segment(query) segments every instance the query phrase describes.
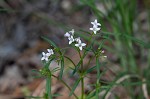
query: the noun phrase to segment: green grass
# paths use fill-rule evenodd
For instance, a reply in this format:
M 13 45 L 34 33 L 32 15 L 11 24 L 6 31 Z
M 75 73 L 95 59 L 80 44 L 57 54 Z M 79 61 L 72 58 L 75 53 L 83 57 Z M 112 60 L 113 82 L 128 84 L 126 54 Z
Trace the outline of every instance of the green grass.
M 136 51 L 135 46 L 138 44 L 142 45 L 140 46 L 138 45 L 141 51 L 142 50 L 144 49 L 149 50 L 150 46 L 150 43 L 145 43 L 144 40 L 140 40 L 135 37 L 134 28 L 133 30 L 133 25 L 136 20 L 135 20 L 138 15 L 137 4 L 137 0 L 114 0 L 116 1 L 110 0 L 100 0 L 96 2 L 95 0 L 80 0 L 85 6 L 89 6 L 94 14 L 96 15 L 99 20 L 99 22 L 101 22 L 103 26 L 102 29 L 103 31 L 107 31 L 107 27 L 105 28 L 103 28 L 105 23 L 109 24 L 112 30 L 108 35 L 112 35 L 113 37 L 114 38 L 110 37 L 110 38 L 114 42 L 110 42 L 113 44 L 113 48 L 108 48 L 107 46 L 106 49 L 114 49 L 113 52 L 117 54 L 120 61 L 120 65 L 123 69 L 122 73 L 123 72 L 127 72 L 129 74 L 136 74 L 140 76 L 142 78 L 146 78 L 147 81 L 149 81 L 150 79 L 146 76 L 144 75 L 149 75 L 150 73 L 148 70 L 150 67 L 150 61 L 145 61 L 147 66 L 147 70 L 143 71 L 145 72 L 141 71 L 142 66 L 139 65 L 136 56 Z M 101 3 L 104 5 L 106 12 L 107 10 L 107 15 L 101 11 L 96 7 L 96 3 Z M 136 97 L 132 94 L 134 93 L 132 91 L 130 94 L 132 98 L 134 98 Z M 133 91 L 132 88 L 134 87 L 128 87 L 129 90 Z M 147 60 L 149 60 L 150 54 L 147 55 Z M 132 79 L 129 79 L 130 83 L 132 83 Z M 104 20 L 108 22 L 106 22 L 102 21 Z M 111 7 L 111 9 L 108 8 Z M 106 33 L 104 32 L 103 32 L 104 34 Z M 148 86 L 150 86 L 148 83 Z M 105 46 L 103 46 L 104 47 L 105 49 Z

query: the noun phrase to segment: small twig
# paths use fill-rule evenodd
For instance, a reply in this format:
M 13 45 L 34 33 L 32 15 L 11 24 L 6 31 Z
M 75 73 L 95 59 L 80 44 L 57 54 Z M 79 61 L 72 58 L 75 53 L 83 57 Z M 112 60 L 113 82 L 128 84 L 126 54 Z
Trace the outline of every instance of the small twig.
M 149 99 L 147 88 L 146 79 L 144 78 L 143 77 L 142 82 L 145 82 L 142 84 L 142 88 L 145 99 Z
M 126 75 L 122 77 L 116 81 L 116 84 L 118 84 L 125 80 L 126 79 L 130 78 L 132 76 L 128 75 Z M 110 91 L 106 94 L 105 99 L 108 99 L 110 97 L 111 93 L 111 91 L 117 87 L 117 85 L 115 85 L 109 90 Z

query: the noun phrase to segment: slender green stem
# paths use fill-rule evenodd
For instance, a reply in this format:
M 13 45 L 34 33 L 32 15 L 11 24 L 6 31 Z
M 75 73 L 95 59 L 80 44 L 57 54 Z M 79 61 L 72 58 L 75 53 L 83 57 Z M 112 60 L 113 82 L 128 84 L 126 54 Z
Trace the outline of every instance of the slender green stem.
M 61 79 L 60 80 L 57 76 L 53 75 L 52 76 L 58 80 L 63 84 L 71 91 L 71 89 L 68 84 Z M 77 99 L 79 99 L 75 93 L 73 93 L 74 97 Z
M 82 94 L 81 95 L 81 99 L 84 99 L 84 77 L 82 77 L 81 80 L 81 90 Z
M 86 67 L 89 68 L 91 61 L 96 57 L 94 56 L 91 58 L 90 58 Z
M 84 54 L 82 58 L 80 51 L 79 54 L 81 61 L 81 99 L 84 99 L 84 73 L 83 60 Z M 93 32 L 90 37 L 89 42 L 87 43 L 87 47 L 88 46 L 92 39 L 93 35 Z M 86 52 L 85 50 L 84 55 Z
M 46 79 L 46 91 L 48 95 L 48 99 L 52 99 L 51 88 L 51 76 L 47 78 Z
M 87 47 L 91 41 L 94 34 L 93 32 L 90 36 L 89 41 L 87 44 Z
M 100 75 L 100 71 L 99 60 L 99 56 L 97 56 L 96 59 L 96 63 L 97 71 L 97 75 L 96 88 L 96 99 L 99 99 L 99 94 L 98 96 L 99 92 L 99 87 Z
M 148 29 L 149 34 L 150 34 L 150 10 L 148 9 L 148 26 L 149 28 Z M 150 68 L 150 49 L 148 49 L 148 52 L 149 54 L 148 54 L 148 68 Z M 150 35 L 149 36 L 150 36 Z
M 70 61 L 73 65 L 75 68 L 76 65 L 75 64 L 69 57 L 65 56 L 64 57 Z
M 84 99 L 84 77 L 83 76 L 84 72 L 83 63 L 83 59 L 79 50 L 79 54 L 81 61 L 81 76 L 80 74 L 81 80 L 81 99 Z

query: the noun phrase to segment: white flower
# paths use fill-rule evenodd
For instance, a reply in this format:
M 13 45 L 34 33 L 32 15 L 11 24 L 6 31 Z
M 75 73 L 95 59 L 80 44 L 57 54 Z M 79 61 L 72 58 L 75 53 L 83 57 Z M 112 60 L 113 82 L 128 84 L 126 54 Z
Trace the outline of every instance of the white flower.
M 43 52 L 42 53 L 43 57 L 41 58 L 42 62 L 43 60 L 48 61 L 48 58 L 49 56 Z
M 73 37 L 74 36 L 72 36 L 68 38 L 69 42 L 69 44 L 73 43 L 75 41 Z
M 80 37 L 76 38 L 75 39 L 76 42 L 81 42 Z
M 94 26 L 93 27 L 89 29 L 94 32 L 95 35 L 97 32 L 98 31 L 102 28 L 97 27 L 102 25 L 96 21 L 98 20 L 96 20 L 93 22 L 90 23 Z
M 96 18 L 94 22 L 91 22 L 91 24 L 94 24 L 92 25 L 97 27 L 102 25 L 96 21 L 98 20 Z
M 94 26 L 91 28 L 89 29 L 95 33 L 93 34 L 96 34 L 98 30 L 99 31 L 101 29 L 95 26 Z
M 67 31 L 66 34 L 63 36 L 67 37 L 70 37 L 71 36 Z
M 67 33 L 63 36 L 70 38 L 68 37 L 74 36 L 74 29 L 70 30 L 72 31 L 66 32 Z
M 74 45 L 77 47 L 79 47 L 80 50 L 82 50 L 82 47 L 85 46 L 86 46 L 86 44 L 81 42 L 80 40 L 77 44 Z
M 47 52 L 47 56 L 49 56 L 55 53 L 53 51 L 52 49 L 47 49 L 48 53 Z

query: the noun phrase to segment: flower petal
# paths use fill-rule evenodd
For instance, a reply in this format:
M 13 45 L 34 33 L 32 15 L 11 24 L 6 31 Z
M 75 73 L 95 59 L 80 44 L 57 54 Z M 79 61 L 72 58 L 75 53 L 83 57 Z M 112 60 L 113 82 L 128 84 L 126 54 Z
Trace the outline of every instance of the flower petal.
M 89 29 L 93 31 L 93 28 L 91 28 Z
M 67 37 L 70 37 L 70 35 L 67 31 L 66 34 L 63 36 Z
M 80 45 L 84 46 L 87 44 L 83 43 Z
M 45 56 L 45 54 L 46 53 L 42 52 L 42 55 Z
M 82 50 L 82 46 L 80 46 L 79 49 Z
M 76 47 L 79 47 L 79 44 L 75 44 Z
M 45 60 L 44 56 L 43 58 L 42 56 L 41 60 Z
M 45 58 L 46 61 L 48 61 L 48 58 Z

